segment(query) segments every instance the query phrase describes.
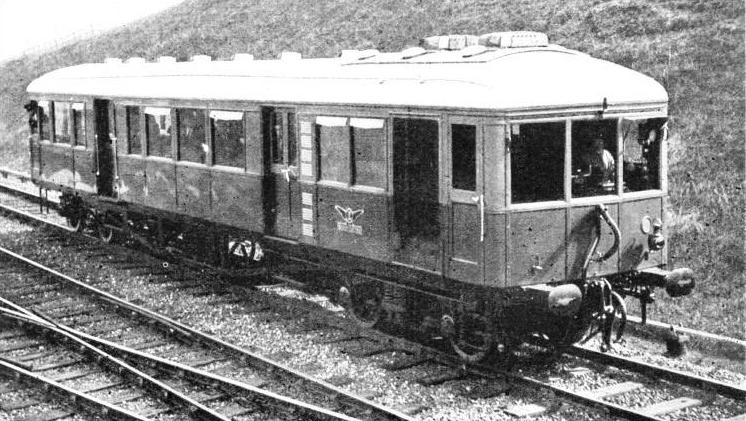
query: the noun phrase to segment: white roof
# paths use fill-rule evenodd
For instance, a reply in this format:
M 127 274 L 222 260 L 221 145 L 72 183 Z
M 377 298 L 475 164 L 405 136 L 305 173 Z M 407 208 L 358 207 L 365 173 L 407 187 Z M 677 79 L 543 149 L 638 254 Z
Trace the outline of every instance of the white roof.
M 107 98 L 150 99 L 196 99 L 216 101 L 254 101 L 266 103 L 344 104 L 472 109 L 504 111 L 585 107 L 601 107 L 605 100 L 609 108 L 632 106 L 666 106 L 668 99 L 665 89 L 653 79 L 633 70 L 574 51 L 555 46 L 526 48 L 488 49 L 464 58 L 464 51 L 434 51 L 404 59 L 401 53 L 382 53 L 361 59 L 351 58 L 284 60 L 246 60 L 201 62 L 106 64 L 83 64 L 50 72 L 33 81 L 28 88 L 29 94 L 40 97 L 46 95 L 95 96 Z

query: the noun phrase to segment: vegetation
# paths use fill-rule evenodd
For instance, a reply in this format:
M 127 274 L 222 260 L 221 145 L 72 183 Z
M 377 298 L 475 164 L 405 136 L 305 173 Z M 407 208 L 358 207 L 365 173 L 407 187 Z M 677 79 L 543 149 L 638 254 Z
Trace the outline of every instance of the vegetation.
M 251 52 L 258 58 L 274 58 L 283 50 L 298 51 L 309 57 L 334 56 L 342 49 L 376 48 L 391 51 L 418 44 L 419 38 L 432 34 L 465 33 L 478 34 L 500 30 L 536 30 L 548 33 L 553 42 L 636 69 L 665 83 L 670 95 L 670 203 L 666 227 L 674 264 L 693 268 L 701 278 L 692 296 L 671 301 L 662 294 L 653 314 L 658 319 L 744 338 L 744 35 L 744 2 L 736 0 L 552 0 L 537 2 L 526 0 L 346 0 L 247 2 L 240 0 L 190 0 L 181 5 L 125 28 L 68 46 L 48 55 L 25 57 L 0 65 L 0 150 L 4 157 L 0 165 L 26 169 L 24 89 L 33 78 L 53 69 L 82 62 L 101 61 L 107 56 L 155 58 L 167 54 L 183 60 L 196 53 L 225 59 L 237 52 Z

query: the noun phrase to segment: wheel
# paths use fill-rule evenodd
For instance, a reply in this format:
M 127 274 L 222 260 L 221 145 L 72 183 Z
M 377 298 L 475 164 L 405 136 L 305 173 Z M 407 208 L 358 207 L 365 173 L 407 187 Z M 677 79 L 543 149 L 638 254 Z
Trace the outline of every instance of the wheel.
M 82 231 L 84 227 L 83 219 L 78 215 L 74 215 L 76 216 L 70 216 L 66 217 L 66 222 L 67 224 L 73 231 L 78 232 L 82 232 Z
M 103 223 L 99 223 L 97 227 L 97 231 L 99 239 L 105 243 L 111 243 L 114 238 L 114 229 L 110 226 Z
M 382 306 L 383 296 L 379 286 L 373 282 L 353 284 L 349 283 L 339 288 L 337 300 L 339 304 L 343 306 L 351 317 L 353 319 L 364 328 L 372 328 L 380 321 L 383 313 Z
M 463 361 L 467 363 L 482 363 L 494 357 L 497 346 L 497 337 L 494 325 L 489 318 L 479 314 L 464 312 L 455 321 L 451 316 L 447 315 L 443 316 L 441 320 L 441 328 L 445 336 L 449 338 L 452 349 L 459 357 Z M 503 352 L 507 351 L 503 345 Z

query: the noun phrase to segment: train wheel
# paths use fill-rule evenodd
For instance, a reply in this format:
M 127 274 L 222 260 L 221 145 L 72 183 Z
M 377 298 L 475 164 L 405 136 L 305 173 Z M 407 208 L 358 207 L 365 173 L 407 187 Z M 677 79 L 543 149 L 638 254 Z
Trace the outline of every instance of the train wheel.
M 98 236 L 100 240 L 107 244 L 112 242 L 114 238 L 114 229 L 110 226 L 104 223 L 99 223 L 97 226 L 97 230 Z
M 450 339 L 451 346 L 454 351 L 464 362 L 471 363 L 479 363 L 484 362 L 493 357 L 495 353 L 497 342 L 493 323 L 488 318 L 478 314 L 473 314 L 464 312 L 456 321 L 451 316 L 445 315 L 441 320 L 441 329 L 446 337 Z
M 340 288 L 338 292 L 337 302 L 345 308 L 350 316 L 358 323 L 365 328 L 370 328 L 376 325 L 381 319 L 383 312 L 382 304 L 383 298 L 382 292 L 377 284 L 373 282 L 359 283 L 354 284 L 350 282 Z
M 74 231 L 78 232 L 82 232 L 84 225 L 83 218 L 78 215 L 73 215 L 75 216 L 70 216 L 66 217 L 66 222 L 69 227 Z

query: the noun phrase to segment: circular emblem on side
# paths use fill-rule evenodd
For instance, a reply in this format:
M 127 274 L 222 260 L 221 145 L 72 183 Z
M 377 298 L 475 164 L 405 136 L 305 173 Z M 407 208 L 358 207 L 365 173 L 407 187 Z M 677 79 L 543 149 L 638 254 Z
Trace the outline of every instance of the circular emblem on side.
M 642 219 L 640 228 L 641 228 L 642 233 L 646 234 L 650 234 L 652 231 L 652 221 L 650 217 L 645 215 Z

